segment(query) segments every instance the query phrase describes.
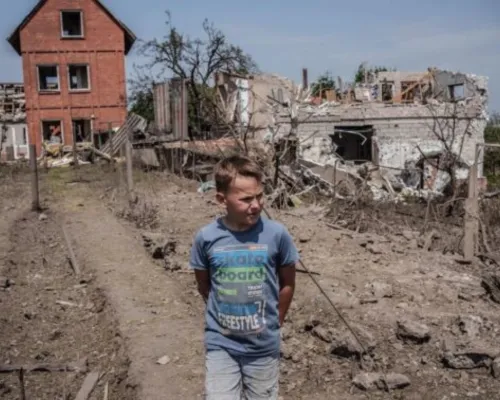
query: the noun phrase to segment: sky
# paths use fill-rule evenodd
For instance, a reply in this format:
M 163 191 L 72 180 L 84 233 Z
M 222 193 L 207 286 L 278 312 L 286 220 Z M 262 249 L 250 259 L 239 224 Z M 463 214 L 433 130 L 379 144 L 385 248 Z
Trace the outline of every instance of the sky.
M 323 0 L 306 1 L 300 0 L 255 0 L 251 1 L 225 0 L 185 0 L 168 2 L 163 0 L 101 0 L 141 39 L 161 38 L 165 33 L 165 10 L 170 10 L 174 24 L 180 32 L 196 37 L 202 34 L 201 26 L 205 17 L 226 34 L 230 42 L 240 46 L 253 57 L 262 71 L 279 74 L 300 82 L 302 68 L 308 67 L 310 81 L 326 71 L 347 81 L 351 81 L 360 62 L 395 68 L 402 71 L 422 71 L 431 66 L 489 77 L 489 111 L 500 111 L 500 0 L 353 0 L 349 1 Z M 35 4 L 37 0 L 0 1 L 0 33 L 5 39 Z M 3 39 L 0 43 L 0 81 L 22 81 L 21 59 Z M 127 72 L 132 73 L 133 65 L 145 62 L 133 50 L 127 58 Z

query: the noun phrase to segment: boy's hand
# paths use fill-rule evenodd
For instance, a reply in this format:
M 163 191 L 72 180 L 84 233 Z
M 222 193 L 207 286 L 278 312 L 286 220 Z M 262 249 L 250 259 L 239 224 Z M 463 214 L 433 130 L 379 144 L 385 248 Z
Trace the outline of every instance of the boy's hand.
M 204 301 L 207 303 L 210 290 L 210 279 L 208 270 L 195 269 L 195 277 L 197 282 L 198 290 Z
M 280 328 L 283 324 L 289 308 L 292 301 L 293 296 L 295 287 L 295 278 L 296 274 L 295 263 L 290 265 L 283 266 L 278 269 L 279 285 L 280 285 L 279 300 L 279 318 Z

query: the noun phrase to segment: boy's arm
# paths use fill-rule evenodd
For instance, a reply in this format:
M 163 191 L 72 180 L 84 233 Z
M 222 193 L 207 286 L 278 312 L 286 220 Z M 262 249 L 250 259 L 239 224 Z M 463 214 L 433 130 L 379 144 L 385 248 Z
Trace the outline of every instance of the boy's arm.
M 279 248 L 280 258 L 279 256 L 278 274 L 280 290 L 279 291 L 279 321 L 281 327 L 283 324 L 293 298 L 295 288 L 296 264 L 299 259 L 299 254 L 291 236 L 286 228 L 283 227 Z
M 279 321 L 280 327 L 283 325 L 285 318 L 293 298 L 295 287 L 295 280 L 296 272 L 295 263 L 280 267 L 278 271 L 280 288 L 279 295 Z
M 198 290 L 204 301 L 207 302 L 210 290 L 210 284 L 209 263 L 205 248 L 205 242 L 203 236 L 203 232 L 199 231 L 196 235 L 191 249 L 190 260 L 190 265 L 193 270 L 194 268 Z
M 206 304 L 207 303 L 210 290 L 210 279 L 208 270 L 199 269 L 195 269 L 195 276 L 197 284 L 198 290 Z

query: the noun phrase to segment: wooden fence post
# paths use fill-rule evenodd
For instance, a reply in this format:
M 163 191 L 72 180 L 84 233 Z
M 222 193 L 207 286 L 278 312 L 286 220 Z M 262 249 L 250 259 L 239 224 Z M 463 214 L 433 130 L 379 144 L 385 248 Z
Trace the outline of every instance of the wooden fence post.
M 109 136 L 110 150 L 109 154 L 112 158 L 114 154 L 113 131 L 112 133 L 112 123 L 110 122 L 108 122 L 108 134 Z
M 127 186 L 129 198 L 131 200 L 133 200 L 133 178 L 132 157 L 132 145 L 131 143 L 128 139 L 125 144 L 126 148 L 126 155 L 127 177 Z
M 32 175 L 31 185 L 32 197 L 32 211 L 40 211 L 39 195 L 38 174 L 37 162 L 36 145 L 34 144 L 29 144 L 30 167 Z
M 125 182 L 124 175 L 124 171 L 123 160 L 126 156 L 125 152 L 126 154 L 125 148 L 126 144 L 122 144 L 120 147 L 119 157 L 120 162 L 118 164 L 117 162 L 118 174 L 118 183 L 120 188 L 124 186 L 124 180 Z
M 479 220 L 478 197 L 477 183 L 478 177 L 478 166 L 479 146 L 476 144 L 475 153 L 475 157 L 474 164 L 469 168 L 468 197 L 465 203 L 464 228 L 463 251 L 464 259 L 468 260 L 472 260 L 476 252 L 478 235 Z

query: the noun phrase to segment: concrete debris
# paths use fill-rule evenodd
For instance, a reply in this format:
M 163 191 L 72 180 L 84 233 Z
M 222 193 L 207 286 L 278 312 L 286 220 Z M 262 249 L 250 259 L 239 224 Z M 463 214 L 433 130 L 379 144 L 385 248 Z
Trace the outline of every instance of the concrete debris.
M 410 379 L 405 375 L 394 373 L 390 373 L 385 375 L 381 373 L 371 372 L 362 372 L 354 377 L 352 383 L 358 388 L 362 390 L 368 391 L 381 390 L 391 390 L 402 389 L 410 385 L 411 383 Z
M 351 332 L 344 331 L 346 332 L 336 332 L 333 336 L 331 342 L 330 353 L 341 358 L 355 358 L 359 360 L 364 355 L 364 351 Z M 375 350 L 376 344 L 374 337 L 360 326 L 353 326 L 366 351 L 370 354 Z
M 169 356 L 167 355 L 160 357 L 156 362 L 157 364 L 162 365 L 167 365 L 171 360 Z
M 499 356 L 499 352 L 494 350 L 486 349 L 464 349 L 466 350 L 448 351 L 444 353 L 442 361 L 446 367 L 454 369 L 473 369 L 491 366 L 493 360 Z
M 470 315 L 466 316 L 460 316 L 458 320 L 458 326 L 461 333 L 467 336 L 469 340 L 475 339 L 480 333 L 481 329 L 483 325 L 483 321 L 481 317 L 477 316 Z
M 324 327 L 320 326 L 315 326 L 312 331 L 313 335 L 325 342 L 330 343 L 332 342 L 332 334 L 329 330 Z
M 489 274 L 485 274 L 487 275 L 484 275 L 481 283 L 482 287 L 490 294 L 492 300 L 495 302 L 500 304 L 500 275 Z
M 392 285 L 386 283 L 380 282 L 372 282 L 370 285 L 370 290 L 374 297 L 377 298 L 392 298 L 393 294 L 393 289 Z
M 500 379 L 500 357 L 497 357 L 492 363 L 491 370 L 492 368 L 492 374 L 494 378 L 499 379 Z
M 159 260 L 163 260 L 163 265 L 166 270 L 172 271 L 176 271 L 181 269 L 180 264 L 173 259 L 173 255 L 175 255 L 178 242 L 166 239 L 162 233 L 148 232 L 143 232 L 142 235 L 144 246 L 149 253 L 153 259 Z
M 14 281 L 8 278 L 0 276 L 0 288 L 2 289 L 6 289 L 14 285 L 15 283 Z
M 408 342 L 412 342 L 420 344 L 424 343 L 429 341 L 431 337 L 430 330 L 426 325 L 418 323 L 413 321 L 407 320 L 397 321 L 397 337 L 401 340 Z
M 167 240 L 162 233 L 144 232 L 142 235 L 144 246 L 150 254 L 154 259 L 161 259 L 174 253 L 176 249 L 176 242 Z

